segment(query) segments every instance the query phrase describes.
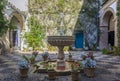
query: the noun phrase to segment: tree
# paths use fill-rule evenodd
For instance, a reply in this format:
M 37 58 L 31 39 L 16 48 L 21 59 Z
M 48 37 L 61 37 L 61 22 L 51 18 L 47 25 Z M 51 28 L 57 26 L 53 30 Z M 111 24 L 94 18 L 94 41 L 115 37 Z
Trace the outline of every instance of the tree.
M 43 40 L 45 36 L 44 29 L 42 28 L 44 28 L 41 24 L 37 19 L 35 16 L 30 16 L 28 20 L 28 26 L 29 30 L 27 33 L 26 31 L 23 37 L 27 40 L 26 41 L 28 44 L 28 46 L 33 48 L 34 51 L 37 47 L 39 48 L 45 46 L 43 44 Z
M 13 23 L 11 22 L 9 23 L 5 18 L 4 11 L 7 1 L 5 0 L 1 0 L 0 3 L 0 36 L 1 36 L 7 32 L 9 28 L 10 29 L 14 29 Z
M 5 7 L 6 3 L 6 0 L 1 0 L 0 3 L 0 36 L 2 36 L 4 32 L 5 33 L 6 33 L 8 29 L 7 22 L 4 17 L 3 11 Z

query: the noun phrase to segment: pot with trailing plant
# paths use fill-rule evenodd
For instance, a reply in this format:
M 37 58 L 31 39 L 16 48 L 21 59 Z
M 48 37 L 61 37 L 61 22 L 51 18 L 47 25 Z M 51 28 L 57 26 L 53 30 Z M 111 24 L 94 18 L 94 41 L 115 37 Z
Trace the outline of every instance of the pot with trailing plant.
M 18 62 L 19 69 L 20 75 L 20 77 L 24 78 L 28 77 L 29 65 L 29 64 L 26 60 L 22 60 Z
M 78 61 L 78 64 L 77 62 L 73 64 L 71 64 L 71 73 L 72 81 L 78 81 L 79 78 L 79 81 L 81 81 L 79 77 L 78 79 L 79 75 L 79 74 L 82 68 L 81 69 L 81 65 Z
M 86 59 L 82 61 L 82 65 L 84 70 L 84 74 L 85 73 L 87 77 L 94 77 L 95 75 L 96 62 L 95 60 L 90 58 L 86 58 Z
M 51 63 L 49 63 L 47 67 L 46 66 L 47 70 L 48 76 L 50 80 L 52 80 L 56 79 L 56 74 L 55 69 L 56 65 Z
M 44 52 L 42 55 L 43 60 L 46 61 L 48 59 L 49 53 L 48 52 Z

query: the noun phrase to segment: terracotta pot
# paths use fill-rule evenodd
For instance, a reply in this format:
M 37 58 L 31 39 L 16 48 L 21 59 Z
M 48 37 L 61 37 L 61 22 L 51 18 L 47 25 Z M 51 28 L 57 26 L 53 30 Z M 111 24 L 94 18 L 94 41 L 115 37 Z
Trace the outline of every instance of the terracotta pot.
M 85 68 L 84 71 L 87 77 L 91 77 L 91 78 L 95 76 L 95 68 Z
M 49 70 L 48 72 L 48 76 L 50 80 L 52 80 L 56 79 L 56 74 L 54 70 Z
M 48 58 L 49 57 L 43 57 L 43 59 L 45 62 Z
M 72 81 L 78 81 L 78 79 L 79 73 L 77 72 L 73 72 L 71 73 Z
M 24 78 L 28 77 L 28 74 L 29 68 L 24 68 L 26 69 L 19 69 L 20 73 L 20 75 L 23 79 Z

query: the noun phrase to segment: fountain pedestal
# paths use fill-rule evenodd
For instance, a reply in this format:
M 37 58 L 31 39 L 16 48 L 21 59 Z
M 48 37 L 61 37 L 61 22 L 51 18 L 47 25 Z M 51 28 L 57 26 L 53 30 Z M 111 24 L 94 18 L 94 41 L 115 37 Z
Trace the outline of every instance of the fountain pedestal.
M 57 46 L 58 50 L 58 59 L 64 60 L 63 59 L 65 58 L 63 48 L 64 50 L 64 46 Z
M 57 69 L 60 70 L 65 70 L 66 66 L 66 64 L 64 60 L 57 60 Z
M 63 52 L 64 46 L 69 46 L 73 44 L 74 42 L 74 37 L 72 36 L 48 36 L 48 43 L 53 46 L 57 46 L 58 48 L 58 54 L 57 67 L 58 70 L 65 70 L 66 65 L 65 62 L 64 57 L 65 59 L 64 50 Z

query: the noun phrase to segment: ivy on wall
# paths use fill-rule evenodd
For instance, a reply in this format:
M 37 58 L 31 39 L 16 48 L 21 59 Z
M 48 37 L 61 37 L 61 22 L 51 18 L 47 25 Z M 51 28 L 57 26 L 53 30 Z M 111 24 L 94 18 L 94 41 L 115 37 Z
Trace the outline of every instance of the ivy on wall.
M 120 47 L 120 0 L 118 0 L 117 7 L 117 18 L 118 16 L 117 20 L 118 18 L 117 23 L 117 31 L 118 43 L 118 47 Z
M 81 9 L 83 0 L 28 0 L 28 8 L 31 15 L 37 15 L 39 18 L 39 22 L 40 22 L 44 25 L 47 30 L 46 29 L 47 33 L 45 34 L 54 35 L 58 35 L 58 33 L 61 29 L 63 31 L 63 35 L 72 35 L 72 32 L 74 28 L 75 24 L 77 20 L 78 15 L 80 10 Z
M 80 26 L 77 26 L 77 24 L 76 25 L 76 29 L 79 29 L 74 31 L 78 33 L 80 32 L 78 30 L 82 29 L 84 33 L 84 37 L 85 45 L 84 46 L 91 50 L 95 50 L 98 45 L 98 40 L 99 36 L 98 38 L 99 26 L 99 16 L 98 18 L 99 10 L 99 5 L 100 7 L 99 3 L 100 4 L 99 0 L 84 0 L 83 5 L 81 9 L 81 12 L 79 14 L 79 18 L 77 23 L 79 22 Z
M 7 21 L 5 21 L 4 14 L 3 15 L 3 10 L 6 4 L 6 1 L 5 0 L 1 0 L 0 3 L 0 36 L 4 35 L 2 34 L 4 33 L 8 30 L 8 26 L 6 25 L 7 23 Z

